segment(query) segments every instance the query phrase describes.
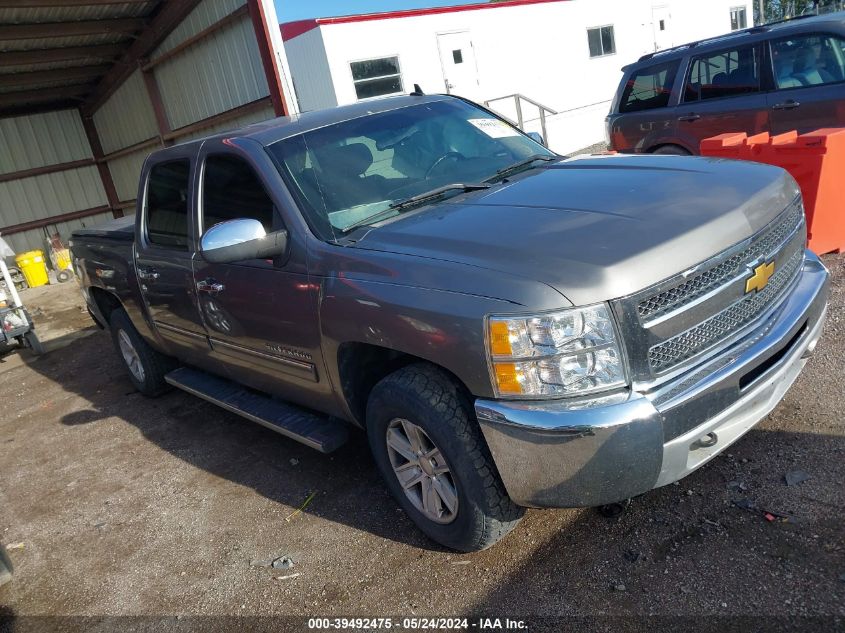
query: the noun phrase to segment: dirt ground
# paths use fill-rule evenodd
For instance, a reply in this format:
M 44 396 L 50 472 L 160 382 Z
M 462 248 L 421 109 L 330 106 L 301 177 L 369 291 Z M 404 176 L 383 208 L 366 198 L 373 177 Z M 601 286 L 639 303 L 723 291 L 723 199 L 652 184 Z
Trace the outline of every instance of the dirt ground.
M 374 469 L 363 435 L 327 457 L 179 391 L 151 401 L 132 391 L 106 333 L 93 328 L 73 284 L 23 293 L 50 352 L 41 358 L 13 351 L 0 358 L 0 540 L 8 546 L 17 570 L 13 581 L 0 588 L 0 629 L 25 630 L 26 616 L 198 615 L 447 616 L 473 615 L 527 619 L 533 630 L 557 616 L 692 616 L 689 625 L 699 631 L 702 622 L 737 622 L 700 616 L 752 616 L 752 622 L 811 622 L 814 631 L 841 629 L 845 615 L 845 433 L 842 422 L 845 345 L 845 257 L 827 256 L 835 280 L 829 319 L 816 355 L 776 411 L 725 454 L 684 480 L 640 497 L 621 518 L 609 521 L 592 510 L 529 511 L 521 525 L 495 548 L 469 556 L 443 551 L 419 534 L 389 496 Z M 291 570 L 260 566 L 260 561 L 285 556 L 294 560 Z M 788 487 L 784 476 L 802 470 L 810 479 Z M 315 496 L 302 513 L 294 513 L 313 492 Z

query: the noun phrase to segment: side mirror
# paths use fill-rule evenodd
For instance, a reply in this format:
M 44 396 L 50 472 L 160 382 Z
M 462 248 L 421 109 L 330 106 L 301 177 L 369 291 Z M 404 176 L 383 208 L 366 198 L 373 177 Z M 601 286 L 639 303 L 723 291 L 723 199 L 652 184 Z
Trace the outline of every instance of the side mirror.
M 526 133 L 531 139 L 545 147 L 546 147 L 546 143 L 542 135 L 537 132 L 534 131 Z
M 254 219 L 236 219 L 217 224 L 205 232 L 201 239 L 201 256 L 210 263 L 230 263 L 243 260 L 271 258 L 285 254 L 288 246 L 288 234 L 286 230 L 280 230 L 267 234 L 260 222 Z

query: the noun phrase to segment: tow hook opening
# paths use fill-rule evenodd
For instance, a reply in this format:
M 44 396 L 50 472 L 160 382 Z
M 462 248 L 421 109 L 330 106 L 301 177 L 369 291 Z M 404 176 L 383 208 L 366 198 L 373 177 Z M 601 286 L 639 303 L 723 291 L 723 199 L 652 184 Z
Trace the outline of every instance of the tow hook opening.
M 718 435 L 714 432 L 710 432 L 697 440 L 692 446 L 692 451 L 700 448 L 708 448 L 713 446 L 718 443 Z

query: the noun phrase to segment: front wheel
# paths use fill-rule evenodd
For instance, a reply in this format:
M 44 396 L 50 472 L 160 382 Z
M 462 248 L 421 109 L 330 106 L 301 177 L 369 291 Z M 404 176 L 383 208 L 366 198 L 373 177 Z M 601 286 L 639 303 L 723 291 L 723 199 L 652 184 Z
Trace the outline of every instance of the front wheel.
M 524 509 L 514 504 L 507 494 L 468 403 L 449 376 L 434 367 L 420 364 L 408 366 L 386 377 L 374 387 L 367 405 L 367 429 L 369 442 L 377 465 L 391 493 L 417 526 L 428 536 L 444 546 L 461 551 L 477 551 L 491 546 L 513 529 L 524 514 Z

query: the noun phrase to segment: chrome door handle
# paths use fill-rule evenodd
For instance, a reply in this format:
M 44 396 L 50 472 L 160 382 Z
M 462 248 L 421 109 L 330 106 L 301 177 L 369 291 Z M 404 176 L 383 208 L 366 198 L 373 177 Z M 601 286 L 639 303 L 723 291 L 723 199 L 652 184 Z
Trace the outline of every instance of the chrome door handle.
M 785 102 L 776 104 L 771 108 L 774 110 L 791 110 L 800 107 L 801 103 L 793 100 L 788 100 Z
M 161 275 L 154 269 L 139 268 L 137 271 L 138 277 L 143 280 L 150 281 L 157 280 Z
M 699 120 L 701 117 L 701 115 L 695 114 L 691 114 L 687 115 L 678 117 L 678 121 L 685 122 L 693 122 Z
M 217 294 L 225 289 L 224 284 L 218 282 L 212 279 L 208 279 L 197 282 L 197 290 L 200 292 L 206 292 L 210 294 Z

